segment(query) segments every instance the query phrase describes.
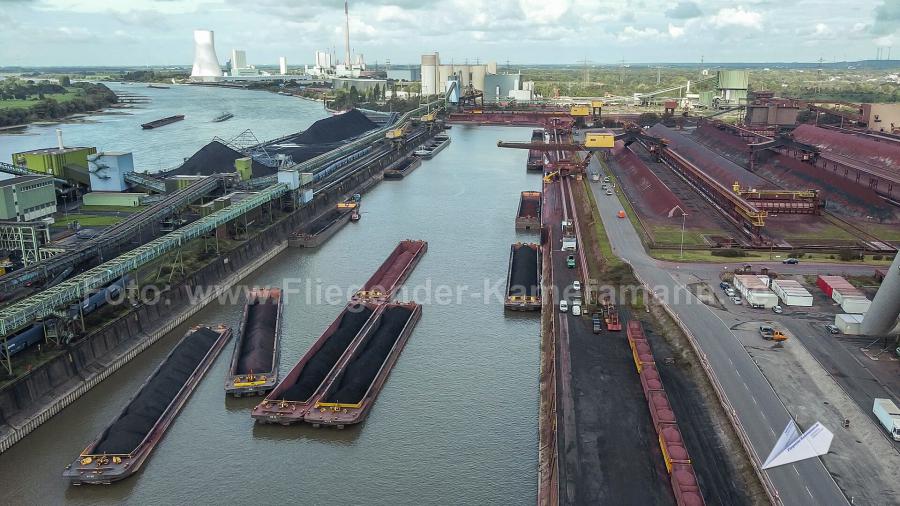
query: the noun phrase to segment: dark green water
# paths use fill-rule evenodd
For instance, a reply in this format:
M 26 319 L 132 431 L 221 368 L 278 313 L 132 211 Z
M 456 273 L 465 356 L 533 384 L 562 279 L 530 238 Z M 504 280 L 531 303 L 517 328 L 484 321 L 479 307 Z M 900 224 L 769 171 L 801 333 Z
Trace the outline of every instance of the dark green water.
M 347 290 L 364 282 L 402 238 L 427 239 L 430 248 L 407 282 L 408 296 L 424 303 L 424 314 L 365 424 L 343 430 L 254 425 L 248 413 L 256 399 L 224 400 L 223 383 L 231 346 L 220 356 L 140 473 L 110 487 L 70 487 L 59 477 L 63 469 L 94 436 L 104 428 L 182 333 L 182 329 L 169 335 L 0 457 L 0 502 L 8 504 L 90 504 L 124 502 L 132 504 L 236 504 L 240 503 L 359 504 L 534 504 L 536 491 L 539 348 L 539 321 L 536 315 L 505 314 L 498 295 L 484 299 L 485 286 L 503 292 L 510 243 L 520 240 L 537 240 L 536 235 L 516 235 L 514 221 L 520 191 L 539 189 L 541 177 L 524 173 L 526 152 L 496 149 L 497 139 L 528 140 L 530 128 L 453 127 L 451 145 L 402 181 L 385 181 L 363 197 L 363 219 L 348 225 L 319 250 L 287 250 L 250 276 L 244 284 L 303 287 L 308 282 L 342 288 L 332 304 L 309 299 L 303 293 L 286 295 L 282 367 L 285 373 L 342 309 Z M 210 305 L 193 318 L 190 324 L 226 322 L 238 327 L 240 306 Z

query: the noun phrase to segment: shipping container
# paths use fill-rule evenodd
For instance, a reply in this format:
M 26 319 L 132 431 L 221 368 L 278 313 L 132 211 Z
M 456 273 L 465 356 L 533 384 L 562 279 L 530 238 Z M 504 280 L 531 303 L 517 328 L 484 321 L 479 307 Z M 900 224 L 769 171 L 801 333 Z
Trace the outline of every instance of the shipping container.
M 864 297 L 844 297 L 841 303 L 842 310 L 848 313 L 860 314 L 864 314 L 868 311 L 872 301 Z
M 832 286 L 832 298 L 837 304 L 842 304 L 845 298 L 865 298 L 865 294 L 855 287 L 851 286 Z
M 858 335 L 863 318 L 862 314 L 836 314 L 834 324 L 843 334 L 854 335 Z
M 812 296 L 798 281 L 787 279 L 776 279 L 772 281 L 772 289 L 785 305 L 792 306 L 810 307 L 814 304 Z

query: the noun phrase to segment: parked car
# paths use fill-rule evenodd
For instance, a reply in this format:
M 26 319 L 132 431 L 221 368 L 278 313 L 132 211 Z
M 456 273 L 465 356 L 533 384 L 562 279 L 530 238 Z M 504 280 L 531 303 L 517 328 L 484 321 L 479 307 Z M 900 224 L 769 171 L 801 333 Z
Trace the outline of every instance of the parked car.
M 719 285 L 721 289 L 726 290 L 730 288 L 731 288 L 731 286 L 728 282 L 722 281 Z
M 755 303 L 751 303 L 751 308 L 756 309 L 765 309 L 765 307 L 763 304 Z
M 611 196 L 609 195 L 613 195 L 613 191 L 611 189 L 607 189 L 606 194 L 606 195 Z
M 564 313 L 568 311 L 568 301 L 566 300 L 561 300 L 559 303 L 559 308 L 560 312 Z
M 576 266 L 575 258 L 574 255 L 568 255 L 566 260 L 567 264 L 567 268 L 574 269 Z
M 831 334 L 839 334 L 840 330 L 834 325 L 830 324 L 826 324 L 825 327 Z
M 783 264 L 797 264 L 799 263 L 799 259 L 795 258 L 787 258 L 782 261 Z
M 579 280 L 575 280 L 572 285 L 573 290 L 576 291 L 580 291 L 581 289 L 581 284 Z
M 580 316 L 581 314 L 581 306 L 577 304 L 573 304 L 571 310 L 572 315 L 576 316 Z
M 725 294 L 729 297 L 735 297 L 736 295 L 736 293 L 734 289 L 730 287 L 726 288 L 725 289 Z
M 776 305 L 772 307 L 773 312 L 777 314 L 779 314 L 783 313 L 783 309 L 782 306 L 778 305 Z
M 593 313 L 592 318 L 592 323 L 593 333 L 598 334 L 602 331 L 602 327 L 600 315 L 599 313 Z
M 732 302 L 736 305 L 741 305 L 742 303 L 742 299 L 741 297 L 736 295 L 731 298 Z

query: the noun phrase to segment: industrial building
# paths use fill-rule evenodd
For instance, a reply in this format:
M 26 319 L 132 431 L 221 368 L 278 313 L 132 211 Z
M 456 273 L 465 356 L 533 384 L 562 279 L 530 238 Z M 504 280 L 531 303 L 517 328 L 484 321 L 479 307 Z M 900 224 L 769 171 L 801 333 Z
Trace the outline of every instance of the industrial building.
M 867 104 L 861 104 L 861 121 L 867 126 L 867 130 L 874 132 L 889 133 L 897 134 L 900 133 L 900 104 L 896 103 L 869 103 Z
M 409 67 L 407 68 L 391 68 L 386 71 L 387 79 L 389 80 L 407 82 L 417 82 L 421 80 L 421 67 Z
M 522 82 L 521 73 L 514 74 L 487 74 L 484 79 L 483 100 L 486 102 L 498 102 L 507 100 L 526 101 L 530 101 L 534 99 L 534 81 L 528 81 Z
M 32 176 L 20 176 L 0 181 L 0 220 L 7 221 L 36 221 L 50 216 L 56 212 L 56 195 L 53 178 L 49 176 L 34 175 Z
M 334 77 L 331 79 L 334 90 L 349 90 L 354 86 L 360 94 L 368 93 L 374 90 L 376 86 L 381 90 L 384 90 L 388 81 L 381 79 L 355 78 L 346 77 Z
M 88 156 L 95 154 L 97 151 L 95 147 L 64 147 L 61 137 L 59 137 L 59 145 L 55 147 L 38 149 L 12 154 L 12 161 L 13 165 L 23 166 L 33 172 L 43 173 L 62 179 L 86 185 L 90 183 L 88 168 Z
M 717 109 L 727 107 L 734 107 L 746 104 L 748 96 L 749 82 L 749 75 L 748 71 L 742 70 L 719 70 L 716 75 L 717 80 L 716 90 L 704 91 L 699 93 L 699 104 L 704 107 Z
M 441 64 L 439 53 L 421 55 L 421 64 L 422 94 L 427 96 L 446 93 L 448 81 L 454 76 L 458 77 L 459 86 L 464 89 L 471 85 L 476 90 L 485 91 L 485 77 L 490 74 L 497 75 L 497 62 L 489 62 L 485 64 Z

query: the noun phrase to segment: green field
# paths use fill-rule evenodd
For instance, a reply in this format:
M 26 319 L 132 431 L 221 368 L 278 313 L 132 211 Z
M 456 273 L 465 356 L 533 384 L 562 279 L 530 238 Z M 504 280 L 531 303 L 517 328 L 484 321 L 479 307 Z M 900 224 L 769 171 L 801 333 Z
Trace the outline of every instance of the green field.
M 26 108 L 37 104 L 41 101 L 37 99 L 24 100 L 16 99 L 5 99 L 0 101 L 0 109 Z M 61 103 L 67 102 L 81 95 L 82 94 L 74 90 L 66 93 L 52 94 L 46 94 L 44 98 L 51 98 Z
M 766 252 L 747 252 L 747 256 L 741 257 L 725 257 L 712 255 L 711 250 L 685 250 L 682 259 L 678 249 L 650 249 L 649 254 L 654 258 L 662 260 L 677 262 L 727 263 L 740 264 L 759 262 L 779 262 L 788 256 L 785 252 L 778 252 L 772 255 Z M 866 255 L 865 260 L 847 261 L 842 261 L 835 255 L 824 253 L 808 253 L 799 261 L 802 263 L 807 262 L 840 263 L 878 266 L 891 264 L 892 258 L 878 260 L 874 260 L 872 255 Z
M 57 217 L 53 226 L 59 228 L 64 228 L 74 221 L 78 221 L 81 226 L 86 227 L 99 227 L 112 225 L 122 221 L 123 217 L 118 216 L 106 215 L 76 214 L 68 214 L 67 216 L 61 217 Z

